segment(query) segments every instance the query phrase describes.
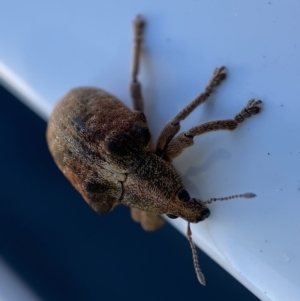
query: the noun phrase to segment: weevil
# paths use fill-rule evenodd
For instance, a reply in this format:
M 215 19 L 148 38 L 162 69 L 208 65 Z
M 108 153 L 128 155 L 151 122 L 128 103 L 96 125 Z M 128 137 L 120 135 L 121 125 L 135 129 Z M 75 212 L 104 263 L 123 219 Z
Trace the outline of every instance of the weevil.
M 133 57 L 131 74 L 130 91 L 134 109 L 132 110 L 115 97 L 101 89 L 92 87 L 83 87 L 72 89 L 58 102 L 49 120 L 47 131 L 47 142 L 51 153 L 57 165 L 90 206 L 99 214 L 105 214 L 121 203 L 130 207 L 133 220 L 139 223 L 145 230 L 152 231 L 161 227 L 165 222 L 161 215 L 165 214 L 170 218 L 180 217 L 188 222 L 187 234 L 192 250 L 195 269 L 199 282 L 204 285 L 205 279 L 199 267 L 195 246 L 192 241 L 192 234 L 190 228 L 190 223 L 197 223 L 209 217 L 210 212 L 206 205 L 219 200 L 227 200 L 239 197 L 250 198 L 256 195 L 252 193 L 248 193 L 220 198 L 214 198 L 204 201 L 190 196 L 176 170 L 172 165 L 172 161 L 188 147 L 192 146 L 194 137 L 208 132 L 220 130 L 234 130 L 242 122 L 261 111 L 262 101 L 253 99 L 232 119 L 228 119 L 208 122 L 194 127 L 178 135 L 180 124 L 195 108 L 204 103 L 226 77 L 225 67 L 216 68 L 203 93 L 198 96 L 165 125 L 160 134 L 155 149 L 143 109 L 143 99 L 141 85 L 138 79 L 140 56 L 142 45 L 145 22 L 141 16 L 137 16 L 133 23 L 134 36 L 133 45 Z

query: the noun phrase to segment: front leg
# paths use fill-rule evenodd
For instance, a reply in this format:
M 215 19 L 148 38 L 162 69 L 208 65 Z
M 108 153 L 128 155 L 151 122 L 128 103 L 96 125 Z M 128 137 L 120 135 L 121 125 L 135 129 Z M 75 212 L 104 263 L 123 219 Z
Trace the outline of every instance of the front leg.
M 246 119 L 250 117 L 259 113 L 261 109 L 262 102 L 259 100 L 250 100 L 247 105 L 240 113 L 236 115 L 234 119 L 215 121 L 208 122 L 198 126 L 192 128 L 186 132 L 182 133 L 174 138 L 168 145 L 166 150 L 163 155 L 163 159 L 170 162 L 171 161 L 183 152 L 184 149 L 194 144 L 193 137 L 199 135 L 212 131 L 223 130 L 234 130 L 238 125 Z

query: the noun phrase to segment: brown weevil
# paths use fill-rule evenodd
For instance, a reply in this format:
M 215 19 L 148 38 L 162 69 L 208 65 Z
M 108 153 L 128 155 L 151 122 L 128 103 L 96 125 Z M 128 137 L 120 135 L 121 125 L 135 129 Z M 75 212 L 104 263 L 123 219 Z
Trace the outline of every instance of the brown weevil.
M 222 198 L 215 198 L 205 201 L 195 198 L 191 198 L 184 186 L 181 179 L 171 163 L 173 159 L 182 153 L 184 149 L 192 145 L 194 137 L 211 131 L 224 130 L 233 130 L 246 119 L 260 112 L 262 102 L 258 100 L 250 100 L 246 106 L 232 119 L 213 121 L 196 126 L 178 135 L 180 124 L 195 108 L 207 100 L 217 87 L 226 78 L 225 67 L 216 68 L 211 78 L 203 93 L 198 96 L 172 119 L 165 126 L 160 134 L 155 149 L 143 110 L 143 99 L 141 91 L 141 85 L 137 79 L 139 68 L 139 60 L 145 23 L 141 16 L 137 16 L 133 23 L 134 33 L 133 58 L 131 76 L 130 91 L 133 102 L 134 110 L 130 109 L 112 95 L 100 89 L 91 87 L 84 87 L 72 89 L 57 104 L 49 120 L 47 131 L 47 140 L 50 151 L 57 165 L 90 206 L 98 213 L 102 214 L 110 212 L 116 205 L 123 204 L 131 207 L 131 215 L 134 221 L 139 222 L 145 230 L 151 231 L 157 229 L 163 225 L 165 221 L 161 215 L 165 214 L 171 218 L 181 217 L 188 222 L 187 236 L 192 248 L 195 269 L 200 283 L 205 285 L 205 279 L 199 268 L 196 250 L 191 238 L 190 223 L 197 223 L 209 217 L 210 212 L 206 205 L 218 200 L 226 200 L 238 197 L 252 198 L 256 195 L 249 193 Z

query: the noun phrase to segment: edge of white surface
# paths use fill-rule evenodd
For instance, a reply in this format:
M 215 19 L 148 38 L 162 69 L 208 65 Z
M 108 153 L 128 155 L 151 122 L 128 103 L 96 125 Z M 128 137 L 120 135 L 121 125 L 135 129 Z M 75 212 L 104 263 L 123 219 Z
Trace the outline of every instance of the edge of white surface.
M 36 93 L 23 81 L 8 68 L 4 64 L 0 62 L 0 83 L 2 84 L 36 113 L 45 120 L 47 120 L 52 110 L 52 107 Z M 255 295 L 262 300 L 268 301 L 272 300 L 259 287 L 256 283 L 251 283 L 250 278 L 249 279 L 231 265 L 230 261 L 226 260 L 219 250 L 216 249 L 214 244 L 210 243 L 205 232 L 206 226 L 204 221 L 203 225 L 203 229 L 192 225 L 193 239 L 194 243 L 203 251 L 207 254 L 223 268 L 241 283 Z M 166 219 L 170 223 L 184 235 L 186 234 L 186 221 L 180 219 L 174 220 Z M 201 267 L 201 258 L 199 258 L 200 264 Z M 205 271 L 203 271 L 203 272 L 205 276 Z M 17 281 L 15 285 L 18 285 Z
M 33 291 L 28 288 L 18 277 L 4 262 L 0 257 L 0 280 L 1 278 L 0 285 L 0 301 L 18 301 L 20 300 L 20 296 L 22 296 L 22 301 L 37 301 L 41 300 L 35 295 Z
M 0 83 L 2 84 L 26 105 L 42 118 L 47 121 L 53 108 L 36 93 L 23 81 L 8 68 L 4 64 L 0 62 Z M 259 298 L 263 300 L 267 301 L 272 300 L 267 296 L 254 284 L 249 281 L 246 277 L 242 275 L 236 270 L 223 262 L 221 255 L 206 242 L 202 239 L 203 235 L 202 231 L 192 226 L 193 238 L 194 243 L 200 248 L 222 267 Z M 186 234 L 186 221 L 179 219 L 175 220 L 165 219 L 184 235 Z M 20 290 L 25 290 L 25 287 L 12 273 L 10 279 L 12 287 L 20 285 Z M 30 297 L 29 290 L 27 294 L 30 300 L 38 300 Z M 4 265 L 0 260 L 0 271 Z M 2 273 L 4 274 L 6 270 L 3 268 Z M 6 267 L 9 276 L 10 271 Z M 14 299 L 2 299 L 5 300 L 16 300 Z M 201 266 L 201 258 L 199 258 L 200 264 Z M 11 292 L 9 288 L 8 293 Z M 2 301 L 1 296 L 0 297 L 0 301 Z M 203 271 L 204 275 L 205 271 Z
M 216 251 L 213 245 L 204 242 L 202 238 L 204 232 L 196 228 L 196 226 L 191 225 L 192 234 L 193 242 L 204 252 L 213 260 L 217 263 L 232 276 L 237 280 L 243 285 L 257 297 L 261 300 L 267 301 L 271 301 L 272 299 L 268 297 L 267 292 L 260 289 L 260 288 L 256 283 L 252 283 L 249 278 L 246 277 L 246 275 L 243 275 L 242 271 L 239 271 L 232 266 L 222 255 L 224 255 Z M 183 220 L 172 220 L 168 219 L 169 223 L 171 224 L 184 235 L 186 235 L 186 222 Z M 199 263 L 201 269 L 201 259 L 199 256 Z M 205 277 L 205 270 L 202 271 Z
M 27 105 L 31 109 L 41 117 L 45 120 L 47 120 L 52 110 L 52 106 L 48 103 L 39 95 L 35 92 L 23 81 L 11 70 L 3 63 L 0 60 L 0 82 L 3 86 Z

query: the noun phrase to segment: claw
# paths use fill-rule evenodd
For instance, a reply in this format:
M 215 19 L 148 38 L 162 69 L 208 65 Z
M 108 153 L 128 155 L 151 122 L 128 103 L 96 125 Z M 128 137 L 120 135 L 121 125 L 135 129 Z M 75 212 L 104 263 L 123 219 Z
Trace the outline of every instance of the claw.
M 240 123 L 244 121 L 245 119 L 257 114 L 262 110 L 262 102 L 263 101 L 259 100 L 251 99 L 246 106 L 240 113 L 236 115 L 235 120 L 238 123 Z

